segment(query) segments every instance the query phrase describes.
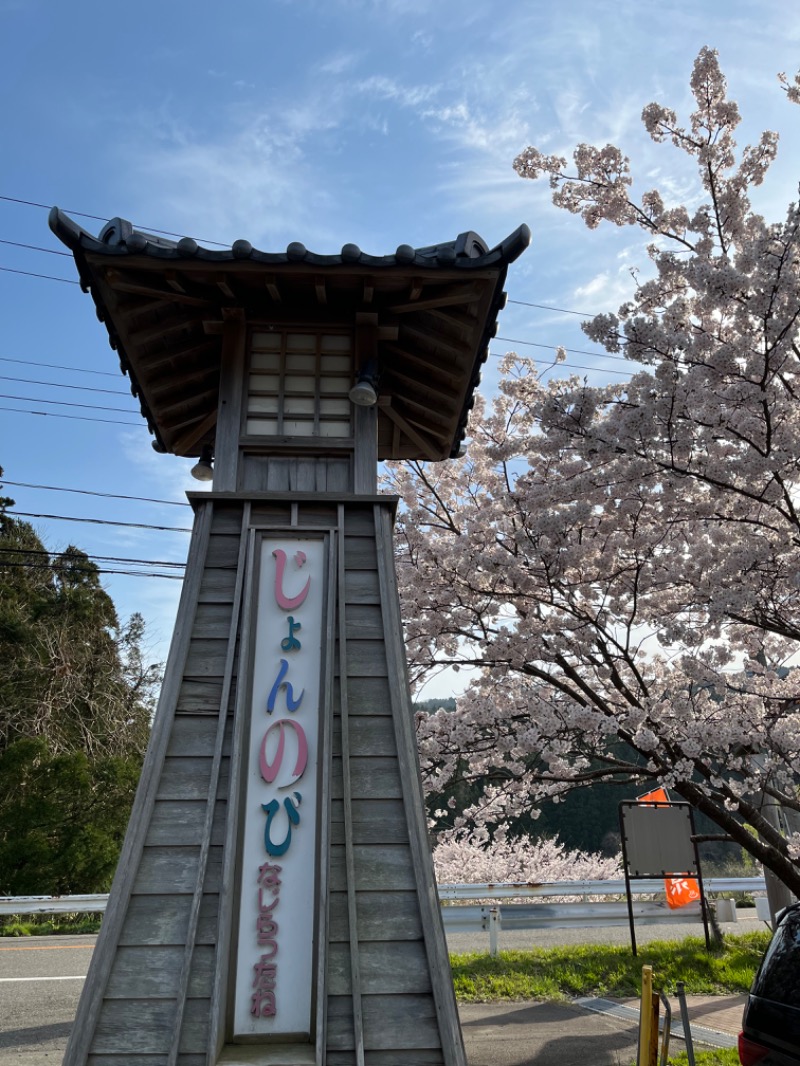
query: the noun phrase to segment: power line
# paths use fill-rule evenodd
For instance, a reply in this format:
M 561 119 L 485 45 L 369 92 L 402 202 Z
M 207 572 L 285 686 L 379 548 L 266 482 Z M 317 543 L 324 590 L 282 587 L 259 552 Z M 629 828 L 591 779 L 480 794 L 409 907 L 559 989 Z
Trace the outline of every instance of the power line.
M 52 364 L 31 360 L 24 360 L 0 356 L 0 362 L 6 362 L 30 366 L 37 366 L 54 369 L 58 369 L 81 373 L 112 377 L 117 381 L 120 373 L 106 372 L 83 368 L 67 366 L 59 364 Z
M 567 309 L 546 305 L 513 299 L 508 298 L 507 303 L 552 311 L 579 316 L 585 318 L 590 318 L 597 317 L 593 314 Z
M 79 386 L 57 382 L 3 375 L 0 374 L 0 380 L 10 381 L 62 388 L 108 394 L 130 396 L 130 390 L 108 389 L 86 386 Z
M 72 258 L 71 253 L 58 250 L 5 239 L 0 239 L 0 244 L 51 254 Z
M 91 404 L 85 404 L 69 401 L 58 401 L 35 397 L 21 396 L 0 393 L 0 398 L 9 399 L 22 402 L 43 402 L 47 404 L 77 408 L 124 413 L 135 413 L 126 408 L 121 408 L 110 406 Z
M 590 357 L 595 357 L 625 362 L 631 362 L 625 357 L 565 347 L 564 350 L 574 354 L 586 355 Z M 556 345 L 548 344 L 499 336 L 494 339 L 508 343 L 554 349 Z
M 40 411 L 28 409 L 27 410 L 12 408 L 5 406 L 0 406 L 0 410 L 27 415 L 34 415 L 42 417 L 48 417 L 86 421 L 96 423 L 119 425 L 134 426 L 141 427 L 143 422 L 135 422 L 119 420 L 96 418 L 89 416 L 80 416 L 72 415 L 56 412 Z
M 78 286 L 80 283 L 72 279 L 68 279 L 61 277 L 27 271 L 0 266 L 0 271 L 21 275 L 57 281 Z
M 189 503 L 178 501 L 149 498 L 127 495 L 107 493 L 98 491 L 56 486 L 42 485 L 12 481 L 2 478 L 0 485 L 9 485 L 39 490 L 55 491 L 109 498 L 170 505 L 182 507 L 188 507 Z
M 173 532 L 192 533 L 192 528 L 176 527 L 170 527 L 148 524 L 107 520 L 73 516 L 61 516 L 50 514 L 42 514 L 23 512 L 8 509 L 4 513 L 15 516 L 30 518 L 66 521 L 130 528 L 134 528 Z
M 106 575 L 110 574 L 139 577 L 147 577 L 178 580 L 183 580 L 183 574 L 174 574 L 122 569 L 93 567 L 89 568 L 75 566 L 71 568 L 73 573 L 81 573 L 95 575 Z M 23 568 L 29 570 L 40 570 L 52 572 L 52 567 L 46 564 L 6 561 L 0 563 L 0 569 L 11 568 Z
M 53 206 L 26 200 L 0 195 L 0 201 L 3 201 L 50 210 Z M 107 222 L 111 219 L 82 212 L 65 209 L 67 214 L 103 222 Z M 148 232 L 181 238 L 186 235 L 152 227 L 141 227 L 142 232 Z M 193 239 L 204 244 L 212 244 L 221 247 L 230 247 L 230 244 L 197 237 Z M 139 228 L 137 224 L 132 224 L 135 228 Z
M 146 560 L 123 557 L 113 557 L 98 555 L 91 555 L 81 552 L 50 552 L 44 549 L 10 548 L 0 548 L 0 554 L 28 555 L 45 556 L 54 561 L 54 564 L 63 559 L 86 559 L 98 561 L 154 566 L 159 566 L 185 569 L 186 564 L 172 561 L 154 560 Z
M 629 376 L 633 374 L 633 370 L 626 371 L 616 370 L 611 368 L 587 366 L 563 362 L 561 363 L 555 363 L 555 366 L 601 373 L 605 374 L 609 373 L 622 376 Z M 491 352 L 490 354 L 496 358 L 504 358 L 507 353 Z M 541 347 L 548 347 L 552 349 L 555 346 L 549 346 L 541 345 Z

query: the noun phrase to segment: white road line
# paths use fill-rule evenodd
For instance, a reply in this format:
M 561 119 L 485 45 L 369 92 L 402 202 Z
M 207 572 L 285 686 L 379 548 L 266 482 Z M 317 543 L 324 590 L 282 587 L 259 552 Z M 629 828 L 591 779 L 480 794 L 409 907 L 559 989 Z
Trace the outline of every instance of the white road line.
M 61 976 L 39 977 L 7 978 L 0 978 L 0 983 L 13 983 L 26 982 L 49 981 L 53 981 L 86 980 L 85 975 L 79 975 L 75 976 Z

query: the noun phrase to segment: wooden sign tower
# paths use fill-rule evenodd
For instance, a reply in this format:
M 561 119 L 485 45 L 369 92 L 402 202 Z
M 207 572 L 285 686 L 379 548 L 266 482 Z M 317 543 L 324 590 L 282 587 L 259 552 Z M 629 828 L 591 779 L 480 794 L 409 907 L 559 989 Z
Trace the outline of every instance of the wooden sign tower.
M 473 232 L 448 243 L 374 258 L 347 244 L 337 256 L 316 255 L 295 242 L 282 253 L 260 253 L 244 240 L 214 252 L 187 238 L 171 243 L 115 218 L 95 239 L 55 208 L 50 227 L 73 252 L 84 291 L 90 292 L 159 451 L 199 458 L 195 473 L 213 477 L 212 491 L 189 494 L 195 517 L 183 591 L 153 732 L 107 911 L 64 1061 L 67 1066 L 459 1066 L 465 1061 L 427 836 L 393 565 L 392 532 L 396 499 L 377 494 L 376 471 L 380 459 L 446 460 L 457 455 L 499 309 L 507 267 L 530 241 L 524 226 L 491 251 Z

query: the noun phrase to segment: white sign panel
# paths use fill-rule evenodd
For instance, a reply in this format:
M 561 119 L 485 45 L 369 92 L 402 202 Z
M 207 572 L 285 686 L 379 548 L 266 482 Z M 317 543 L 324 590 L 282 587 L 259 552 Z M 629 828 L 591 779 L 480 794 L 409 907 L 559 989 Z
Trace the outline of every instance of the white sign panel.
M 250 734 L 247 755 L 243 853 L 239 887 L 240 912 L 234 1005 L 234 1037 L 311 1038 L 313 1002 L 318 774 L 321 694 L 320 690 L 325 558 L 323 540 L 282 537 L 262 540 L 257 610 Z

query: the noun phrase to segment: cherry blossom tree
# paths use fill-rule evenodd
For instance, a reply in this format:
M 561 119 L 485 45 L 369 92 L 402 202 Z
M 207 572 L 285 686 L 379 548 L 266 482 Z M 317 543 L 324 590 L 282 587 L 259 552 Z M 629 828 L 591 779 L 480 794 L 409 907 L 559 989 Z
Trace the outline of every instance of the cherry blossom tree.
M 432 852 L 437 879 L 440 884 L 468 883 L 479 884 L 506 882 L 555 882 L 579 880 L 609 880 L 623 877 L 619 856 L 609 857 L 566 848 L 562 842 L 547 838 L 534 841 L 527 838 L 512 840 L 499 832 L 493 840 L 485 828 L 451 831 L 441 834 Z
M 690 81 L 697 107 L 684 127 L 670 108 L 650 103 L 641 116 L 650 135 L 694 159 L 699 181 L 691 204 L 670 206 L 656 189 L 635 196 L 630 161 L 615 147 L 578 146 L 571 161 L 527 148 L 513 164 L 523 178 L 549 177 L 555 203 L 595 228 L 602 222 L 639 227 L 647 236 L 648 274 L 617 313 L 600 315 L 583 326 L 588 336 L 633 361 L 628 384 L 593 387 L 576 377 L 544 381 L 529 361 L 509 354 L 497 398 L 475 408 L 467 457 L 442 464 L 393 466 L 388 485 L 401 496 L 398 566 L 410 664 L 419 676 L 444 665 L 475 667 L 478 675 L 453 711 L 418 716 L 420 744 L 428 785 L 439 792 L 459 774 L 485 783 L 480 801 L 461 815 L 460 825 L 496 825 L 535 802 L 602 779 L 629 783 L 631 797 L 660 783 L 710 817 L 720 828 L 800 895 L 800 835 L 779 827 L 767 806 L 800 813 L 800 671 L 791 668 L 800 647 L 800 250 L 798 206 L 790 204 L 784 221 L 769 223 L 752 209 L 750 194 L 762 182 L 778 147 L 775 133 L 738 152 L 733 134 L 740 119 L 713 50 L 701 50 Z M 781 79 L 790 102 L 800 102 L 800 80 Z

